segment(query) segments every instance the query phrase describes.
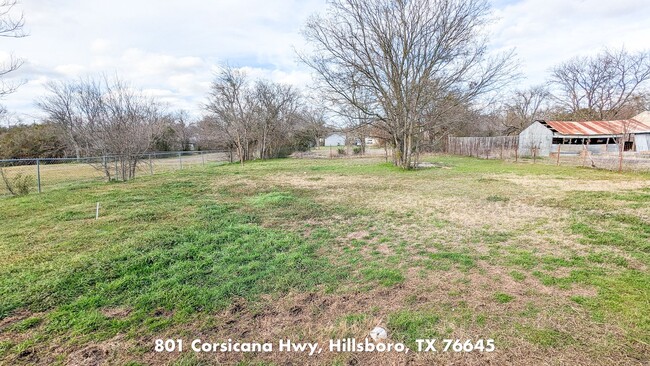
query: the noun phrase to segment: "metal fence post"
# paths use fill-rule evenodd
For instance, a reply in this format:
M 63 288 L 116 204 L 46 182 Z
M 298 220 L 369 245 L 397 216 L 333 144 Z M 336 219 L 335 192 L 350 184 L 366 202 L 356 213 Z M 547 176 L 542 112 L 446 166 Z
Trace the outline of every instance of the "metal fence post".
M 202 159 L 202 166 L 205 166 L 205 161 L 203 152 L 201 150 L 200 154 Z
M 150 173 L 151 175 L 155 174 L 153 172 L 153 168 L 151 154 L 149 154 L 149 161 L 150 169 Z
M 116 181 L 119 179 L 118 164 L 118 160 L 116 156 L 115 159 L 115 179 Z
M 40 159 L 36 159 L 37 173 L 37 182 L 38 192 L 40 195 L 41 191 L 41 182 L 40 165 Z
M 178 154 L 179 158 L 179 161 L 180 169 L 182 169 L 182 153 L 179 152 Z

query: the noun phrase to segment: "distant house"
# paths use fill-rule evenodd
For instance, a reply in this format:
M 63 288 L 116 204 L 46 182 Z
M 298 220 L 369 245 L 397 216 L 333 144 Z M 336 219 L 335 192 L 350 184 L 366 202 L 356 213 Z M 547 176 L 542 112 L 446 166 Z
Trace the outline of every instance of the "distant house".
M 333 133 L 326 137 L 324 141 L 324 146 L 344 146 L 346 141 L 346 136 L 342 134 L 338 133 Z
M 650 112 L 645 112 L 628 120 L 574 122 L 570 121 L 553 121 L 537 120 L 519 134 L 519 142 L 518 153 L 522 156 L 547 156 L 559 150 L 564 153 L 579 152 L 587 150 L 593 153 L 614 152 L 618 151 L 620 138 L 624 138 L 623 147 L 625 151 L 650 152 Z

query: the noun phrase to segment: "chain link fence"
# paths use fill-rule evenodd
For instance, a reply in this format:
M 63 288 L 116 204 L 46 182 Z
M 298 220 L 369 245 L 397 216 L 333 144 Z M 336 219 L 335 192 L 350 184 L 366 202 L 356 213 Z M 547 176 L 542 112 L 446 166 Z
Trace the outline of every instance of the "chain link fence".
M 9 195 L 25 190 L 32 192 L 42 192 L 53 189 L 83 183 L 101 181 L 106 181 L 107 179 L 104 169 L 110 170 L 112 179 L 121 179 L 119 164 L 119 158 L 114 156 L 103 156 L 99 157 L 71 158 L 8 159 L 0 160 L 0 167 L 2 171 L 0 178 L 0 196 Z M 150 175 L 193 167 L 227 163 L 232 161 L 232 155 L 227 151 L 184 151 L 180 152 L 160 152 L 141 155 L 136 170 L 136 177 L 142 175 Z

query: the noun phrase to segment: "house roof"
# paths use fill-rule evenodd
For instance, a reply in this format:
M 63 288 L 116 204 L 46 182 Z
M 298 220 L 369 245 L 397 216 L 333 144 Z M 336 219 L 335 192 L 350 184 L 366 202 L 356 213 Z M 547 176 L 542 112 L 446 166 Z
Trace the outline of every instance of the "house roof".
M 571 121 L 548 121 L 540 120 L 540 122 L 552 131 L 562 135 L 569 135 L 573 136 L 578 135 L 618 135 L 626 133 L 650 132 L 650 119 L 647 121 L 640 121 L 636 119 L 630 119 L 626 120 L 602 121 L 583 121 L 579 122 Z

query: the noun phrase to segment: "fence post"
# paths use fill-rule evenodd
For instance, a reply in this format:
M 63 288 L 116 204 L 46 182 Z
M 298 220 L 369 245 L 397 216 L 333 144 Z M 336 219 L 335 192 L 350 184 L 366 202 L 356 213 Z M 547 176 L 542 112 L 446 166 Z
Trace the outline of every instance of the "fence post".
M 41 191 L 41 182 L 40 165 L 40 159 L 36 159 L 37 173 L 37 182 L 38 192 L 40 195 Z
M 115 180 L 118 181 L 119 177 L 118 164 L 118 160 L 117 155 L 114 160 L 115 160 Z
M 501 142 L 500 149 L 500 160 L 503 160 L 503 154 L 504 146 L 506 142 L 505 139 Z
M 557 154 L 557 158 L 556 165 L 559 166 L 560 162 L 561 145 L 562 144 L 558 144 Z
M 104 154 L 102 157 L 102 165 L 104 173 L 107 177 L 107 180 L 110 181 L 110 173 L 108 169 L 106 158 L 106 157 Z
M 205 166 L 205 161 L 203 151 L 200 152 L 200 153 L 202 161 L 202 166 Z
M 518 142 L 515 147 L 515 162 L 518 162 Z
M 179 151 L 178 155 L 179 157 L 179 161 L 180 169 L 184 168 L 182 166 L 182 155 Z
M 149 161 L 150 169 L 150 173 L 151 175 L 155 174 L 153 172 L 153 166 L 152 161 L 151 154 L 149 154 Z

